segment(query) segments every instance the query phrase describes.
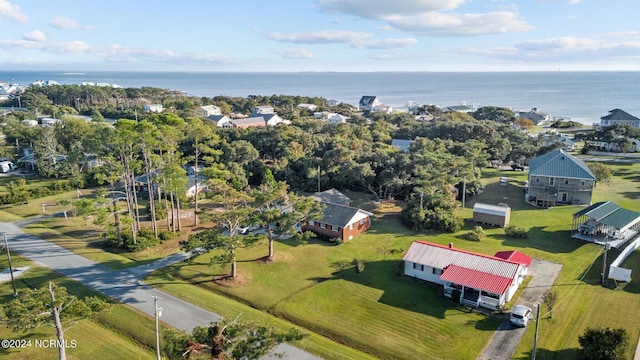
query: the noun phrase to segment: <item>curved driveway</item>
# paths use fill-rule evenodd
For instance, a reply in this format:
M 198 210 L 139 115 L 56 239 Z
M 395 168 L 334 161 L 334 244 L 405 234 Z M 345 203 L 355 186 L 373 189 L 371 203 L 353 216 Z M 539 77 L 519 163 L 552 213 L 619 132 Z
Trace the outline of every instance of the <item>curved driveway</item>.
M 140 279 L 155 268 L 168 265 L 171 261 L 161 260 L 155 265 L 144 265 L 140 267 L 121 271 L 110 269 L 52 243 L 22 232 L 19 227 L 11 223 L 0 223 L 0 233 L 7 233 L 10 241 L 10 248 L 12 252 L 18 253 L 41 265 L 56 271 L 121 303 L 129 305 L 149 315 L 154 317 L 154 309 L 153 296 L 159 296 L 159 305 L 163 308 L 162 321 L 176 328 L 190 332 L 195 326 L 207 326 L 210 322 L 220 320 L 220 316 L 141 282 Z M 319 358 L 294 346 L 287 344 L 281 344 L 276 348 L 276 352 L 285 352 L 291 359 L 314 360 Z M 175 262 L 187 256 L 177 254 L 169 258 Z

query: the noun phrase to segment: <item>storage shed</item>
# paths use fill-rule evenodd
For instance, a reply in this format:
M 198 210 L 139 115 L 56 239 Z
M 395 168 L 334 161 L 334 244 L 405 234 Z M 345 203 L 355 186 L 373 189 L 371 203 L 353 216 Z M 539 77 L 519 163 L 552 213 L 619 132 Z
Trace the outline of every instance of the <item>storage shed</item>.
M 502 227 L 509 226 L 511 209 L 507 206 L 486 204 L 482 203 L 476 203 L 473 208 L 473 218 L 474 222 L 493 225 Z

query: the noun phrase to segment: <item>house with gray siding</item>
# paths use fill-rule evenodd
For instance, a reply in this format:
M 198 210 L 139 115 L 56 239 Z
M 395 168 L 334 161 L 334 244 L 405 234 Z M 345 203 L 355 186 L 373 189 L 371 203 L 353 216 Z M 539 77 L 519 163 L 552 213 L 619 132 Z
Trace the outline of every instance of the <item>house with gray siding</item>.
M 526 199 L 529 203 L 541 207 L 552 207 L 558 204 L 591 205 L 592 193 L 596 178 L 589 168 L 584 162 L 569 154 L 563 149 L 559 149 L 552 152 L 534 158 L 529 161 L 529 172 Z

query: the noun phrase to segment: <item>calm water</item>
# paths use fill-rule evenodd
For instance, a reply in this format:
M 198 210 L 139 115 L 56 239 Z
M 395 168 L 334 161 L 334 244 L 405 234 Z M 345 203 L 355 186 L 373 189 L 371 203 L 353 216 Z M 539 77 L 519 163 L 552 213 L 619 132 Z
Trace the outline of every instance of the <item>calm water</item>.
M 103 82 L 128 87 L 138 87 L 147 86 L 184 91 L 190 95 L 208 97 L 223 95 L 245 97 L 249 95 L 291 95 L 318 96 L 355 105 L 362 95 L 376 95 L 386 104 L 405 109 L 408 101 L 446 106 L 463 104 L 480 106 L 498 106 L 509 107 L 515 110 L 528 110 L 534 107 L 553 116 L 562 116 L 587 124 L 597 121 L 611 110 L 618 107 L 640 118 L 640 72 L 505 72 L 501 73 L 471 72 L 390 72 L 368 73 L 250 73 L 172 72 L 62 72 L 0 71 L 0 81 L 18 83 L 25 86 L 37 80 L 54 80 L 62 84 L 78 84 L 82 82 Z

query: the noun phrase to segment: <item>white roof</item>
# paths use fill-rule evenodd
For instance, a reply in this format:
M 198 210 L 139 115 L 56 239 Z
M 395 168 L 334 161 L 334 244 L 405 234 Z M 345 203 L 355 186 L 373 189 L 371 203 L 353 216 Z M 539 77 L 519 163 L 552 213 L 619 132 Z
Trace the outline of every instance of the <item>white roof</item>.
M 473 212 L 478 212 L 486 214 L 504 216 L 511 211 L 510 207 L 494 205 L 482 203 L 476 203 L 473 208 Z
M 494 275 L 513 279 L 520 265 L 516 263 L 486 255 L 474 253 L 459 249 L 421 241 L 415 241 L 404 255 L 403 260 L 428 266 L 433 268 L 444 269 L 449 265 L 453 265 Z

